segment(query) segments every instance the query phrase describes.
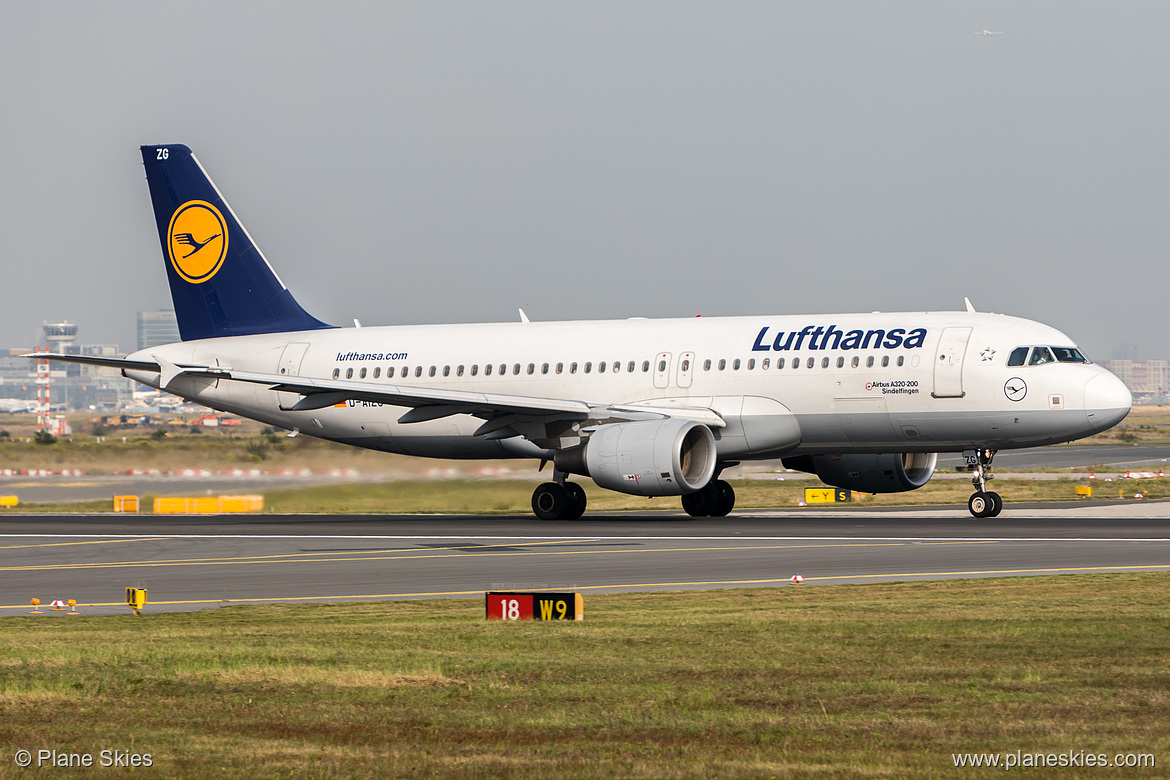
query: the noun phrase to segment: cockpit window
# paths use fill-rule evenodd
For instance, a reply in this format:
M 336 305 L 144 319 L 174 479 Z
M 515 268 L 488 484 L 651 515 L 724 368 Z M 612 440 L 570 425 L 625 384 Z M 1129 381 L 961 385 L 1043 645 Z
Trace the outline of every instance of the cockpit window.
M 1065 363 L 1087 363 L 1089 362 L 1078 349 L 1069 347 L 1053 347 L 1057 361 Z
M 1029 348 L 1027 347 L 1017 347 L 1010 354 L 1007 365 L 1010 367 L 1015 367 L 1022 366 L 1025 364 Z
M 1030 366 L 1047 364 L 1055 361 L 1051 351 L 1048 347 L 1034 347 L 1029 362 Z

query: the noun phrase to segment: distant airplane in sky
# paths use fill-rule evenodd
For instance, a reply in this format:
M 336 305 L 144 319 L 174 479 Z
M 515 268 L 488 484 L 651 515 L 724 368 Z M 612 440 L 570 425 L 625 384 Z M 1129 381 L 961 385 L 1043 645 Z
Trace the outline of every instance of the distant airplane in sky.
M 988 36 L 1003 34 L 1004 31 L 991 31 L 984 29 L 985 30 L 973 32 L 977 35 Z

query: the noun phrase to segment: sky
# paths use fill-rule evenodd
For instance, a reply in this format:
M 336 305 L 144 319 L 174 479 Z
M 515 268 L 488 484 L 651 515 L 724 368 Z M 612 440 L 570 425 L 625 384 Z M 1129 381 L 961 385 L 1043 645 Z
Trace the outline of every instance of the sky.
M 1170 230 L 1170 3 L 1068 2 L 309 2 L 0 3 L 0 346 L 30 347 L 44 319 L 78 322 L 80 341 L 135 347 L 135 311 L 171 307 L 139 151 L 140 144 L 183 143 L 192 148 L 299 303 L 327 323 L 372 325 L 516 320 L 519 306 L 534 320 L 962 309 L 964 295 L 979 309 L 1028 317 L 1061 329 L 1093 357 L 1170 358 L 1164 337 Z

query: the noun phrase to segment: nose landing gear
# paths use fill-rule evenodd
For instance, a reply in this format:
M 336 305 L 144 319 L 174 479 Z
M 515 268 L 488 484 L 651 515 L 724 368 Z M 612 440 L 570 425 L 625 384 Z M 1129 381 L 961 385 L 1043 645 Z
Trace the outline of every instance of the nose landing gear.
M 989 473 L 990 466 L 995 454 L 994 450 L 980 449 L 972 455 L 967 456 L 968 462 L 973 464 L 972 483 L 976 491 L 970 498 L 968 504 L 969 510 L 974 517 L 980 518 L 995 517 L 999 515 L 1003 508 L 1003 502 L 1001 497 L 997 492 L 987 491 L 986 486 L 988 481 L 995 477 Z

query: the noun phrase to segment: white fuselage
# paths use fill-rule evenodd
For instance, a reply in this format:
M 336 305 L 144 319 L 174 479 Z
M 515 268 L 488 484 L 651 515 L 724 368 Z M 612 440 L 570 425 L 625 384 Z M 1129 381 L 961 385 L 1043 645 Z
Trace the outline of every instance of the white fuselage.
M 1114 425 L 1128 413 L 1132 399 L 1122 383 L 1100 366 L 1076 361 L 1009 367 L 1008 356 L 1019 346 L 1075 346 L 1069 337 L 1041 323 L 1002 315 L 962 312 L 894 313 L 369 327 L 321 330 L 189 341 L 150 348 L 130 358 L 222 367 L 242 371 L 582 401 L 591 404 L 641 404 L 669 410 L 710 409 L 726 423 L 715 430 L 720 461 L 809 453 L 943 452 L 977 448 L 1006 449 L 1074 440 Z M 408 408 L 354 401 L 311 411 L 282 411 L 298 398 L 257 384 L 182 375 L 166 389 L 194 401 L 309 435 L 390 452 L 445 458 L 543 457 L 548 452 L 522 439 L 492 439 L 473 435 L 485 420 L 462 414 L 421 422 L 398 422 Z M 159 374 L 127 371 L 137 381 L 158 387 Z

